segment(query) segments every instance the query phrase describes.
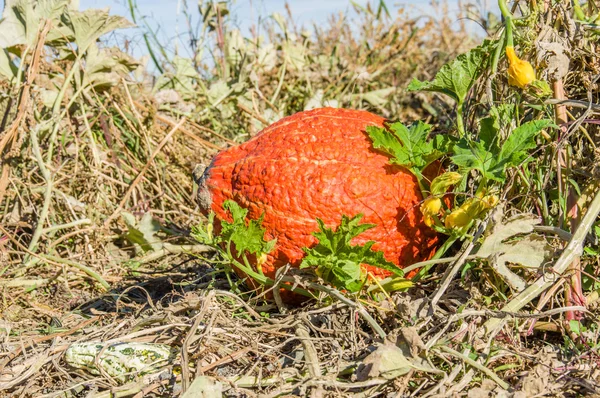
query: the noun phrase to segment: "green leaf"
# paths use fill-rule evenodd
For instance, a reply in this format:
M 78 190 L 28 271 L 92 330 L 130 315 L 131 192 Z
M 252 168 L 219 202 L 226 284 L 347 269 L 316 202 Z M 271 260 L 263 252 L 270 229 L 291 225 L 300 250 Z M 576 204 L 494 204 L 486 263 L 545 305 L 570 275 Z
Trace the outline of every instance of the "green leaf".
M 246 252 L 257 255 L 270 252 L 275 246 L 276 240 L 267 241 L 264 239 L 265 229 L 262 227 L 263 215 L 257 220 L 250 220 L 246 221 L 248 210 L 241 207 L 235 202 L 231 200 L 226 200 L 223 205 L 224 209 L 229 211 L 232 217 L 233 221 L 229 222 L 225 220 L 221 221 L 222 230 L 219 239 L 221 242 L 233 243 L 238 254 Z
M 215 245 L 215 238 L 213 234 L 213 226 L 215 215 L 215 213 L 211 211 L 208 215 L 208 219 L 206 223 L 194 226 L 192 226 L 191 236 L 199 242 L 203 244 L 211 245 Z
M 409 158 L 404 155 L 405 150 L 398 137 L 386 128 L 374 126 L 367 126 L 366 131 L 373 143 L 373 147 L 385 153 L 392 158 Z
M 505 180 L 505 172 L 507 168 L 517 166 L 524 162 L 529 157 L 528 150 L 536 147 L 535 138 L 541 130 L 553 126 L 553 122 L 547 119 L 531 121 L 526 123 L 515 129 L 500 148 L 497 143 L 499 127 L 496 117 L 482 119 L 479 137 L 479 141 L 475 141 L 465 138 L 461 139 L 453 148 L 454 154 L 452 161 L 459 166 L 463 174 L 471 170 L 479 170 L 485 178 L 501 182 Z
M 498 148 L 499 135 L 500 127 L 498 121 L 496 117 L 488 117 L 480 120 L 479 138 L 482 143 L 486 149 L 493 153 L 497 153 L 499 149 Z
M 32 46 L 36 44 L 39 28 L 48 19 L 52 21 L 52 28 L 48 33 L 46 37 L 46 42 L 52 42 L 57 40 L 61 40 L 65 36 L 70 36 L 68 32 L 63 32 L 59 17 L 64 13 L 67 8 L 75 9 L 79 1 L 73 0 L 39 0 L 35 1 L 27 0 L 6 0 L 4 9 L 0 23 L 0 48 L 9 48 L 16 53 L 20 53 L 16 47 L 19 45 Z
M 472 141 L 462 138 L 454 147 L 454 156 L 450 159 L 458 166 L 463 174 L 465 174 L 472 169 L 479 170 L 482 174 L 487 175 L 487 172 L 493 162 L 494 154 L 488 151 L 485 147 L 484 143 Z
M 7 50 L 0 48 L 0 79 L 5 78 L 11 81 L 16 78 L 18 69 L 13 63 Z
M 233 92 L 232 88 L 223 80 L 221 79 L 211 83 L 210 87 L 206 93 L 207 99 L 211 105 L 216 106 L 219 104 Z M 194 88 L 191 85 L 190 90 Z
M 365 276 L 360 264 L 369 264 L 390 271 L 399 276 L 403 276 L 403 272 L 394 264 L 385 259 L 382 252 L 371 250 L 375 242 L 370 241 L 362 245 L 350 245 L 351 240 L 365 231 L 374 227 L 374 224 L 358 224 L 363 216 L 360 214 L 350 218 L 343 216 L 341 222 L 336 231 L 326 227 L 322 220 L 318 219 L 319 231 L 312 233 L 320 242 L 312 248 L 303 248 L 307 254 L 301 263 L 300 268 L 315 268 L 317 275 L 336 287 L 353 292 L 358 291 L 363 284 Z
M 158 78 L 153 89 L 154 92 L 165 89 L 173 89 L 179 93 L 185 98 L 191 98 L 198 95 L 197 91 L 196 82 L 201 78 L 196 70 L 191 59 L 175 56 L 172 62 L 172 71 L 167 71 Z M 213 105 L 220 98 L 228 95 L 232 92 L 224 81 L 218 80 L 212 85 L 219 88 L 216 93 L 213 87 L 207 94 L 209 102 Z
M 430 185 L 430 191 L 431 195 L 443 195 L 447 190 L 450 186 L 454 185 L 462 180 L 463 176 L 459 173 L 453 172 L 446 172 L 434 178 Z
M 134 25 L 126 19 L 120 16 L 110 15 L 107 10 L 89 9 L 84 11 L 69 10 L 63 14 L 61 19 L 64 25 L 73 32 L 74 40 L 77 45 L 77 50 L 79 54 L 86 52 L 91 44 L 97 41 L 100 37 L 117 29 L 133 27 Z
M 286 63 L 291 70 L 298 71 L 302 71 L 306 66 L 309 61 L 308 56 L 308 52 L 306 48 L 303 44 L 290 41 L 291 40 L 287 40 L 281 44 Z
M 409 167 L 417 166 L 418 167 L 422 167 L 427 163 L 423 156 L 433 151 L 431 143 L 427 141 L 428 134 L 431 129 L 431 126 L 420 121 L 415 124 L 411 125 L 408 129 L 401 123 L 395 123 L 390 126 L 403 145 L 408 160 L 407 162 L 403 161 L 401 165 L 405 165 Z
M 373 143 L 373 147 L 385 153 L 391 157 L 390 162 L 410 169 L 414 174 L 420 177 L 421 173 L 425 167 L 448 152 L 453 143 L 453 139 L 449 136 L 437 135 L 431 140 L 427 140 L 432 126 L 419 121 L 407 127 L 401 123 L 394 123 L 388 126 L 390 128 L 372 126 L 368 126 L 366 130 L 370 137 Z
M 92 88 L 93 87 L 97 90 L 110 87 L 119 84 L 121 80 L 140 65 L 137 61 L 125 53 L 114 47 L 99 49 L 95 43 L 92 43 L 88 49 L 85 66 L 85 71 L 78 78 L 82 80 L 80 86 Z
M 431 141 L 432 150 L 429 154 L 425 154 L 428 164 L 440 158 L 450 152 L 451 152 L 454 145 L 456 141 L 455 137 L 445 134 L 436 134 Z
M 569 320 L 569 325 L 570 329 L 575 335 L 579 336 L 582 334 L 582 330 L 581 323 L 579 320 Z
M 332 268 L 328 269 L 334 275 L 333 279 L 339 281 L 337 286 L 348 290 L 352 292 L 358 291 L 362 285 L 362 271 L 359 263 L 352 260 L 338 260 Z M 332 280 L 328 275 L 320 275 L 326 280 Z
M 487 172 L 491 178 L 499 181 L 503 181 L 505 177 L 505 171 L 507 168 L 517 166 L 526 161 L 529 156 L 528 150 L 532 149 L 536 147 L 536 143 L 535 139 L 539 132 L 546 128 L 553 126 L 555 124 L 550 120 L 545 119 L 541 120 L 536 120 L 525 123 L 514 130 L 502 146 L 497 156 L 495 156 L 490 168 Z
M 516 111 L 515 104 L 509 103 L 502 103 L 504 104 L 499 104 L 491 108 L 489 112 L 491 117 L 493 117 L 497 122 L 498 128 L 510 128 L 514 125 L 516 117 Z
M 526 151 L 536 147 L 535 138 L 540 131 L 554 125 L 553 121 L 546 119 L 541 120 L 536 120 L 525 123 L 514 130 L 503 145 L 499 155 L 506 165 L 517 165 L 524 161 L 528 155 Z
M 417 79 L 413 79 L 408 87 L 408 91 L 429 91 L 442 93 L 451 97 L 460 104 L 462 104 L 471 88 L 480 75 L 489 58 L 488 57 L 492 48 L 491 42 L 487 41 L 481 45 L 464 54 L 459 55 L 455 60 L 443 66 L 432 81 L 426 81 L 422 82 Z
M 135 246 L 137 251 L 155 251 L 160 250 L 163 246 L 162 240 L 155 235 L 162 230 L 162 227 L 158 221 L 153 217 L 151 213 L 145 213 L 139 222 L 133 214 L 124 211 L 120 213 L 127 225 L 128 231 L 125 237 L 126 239 Z

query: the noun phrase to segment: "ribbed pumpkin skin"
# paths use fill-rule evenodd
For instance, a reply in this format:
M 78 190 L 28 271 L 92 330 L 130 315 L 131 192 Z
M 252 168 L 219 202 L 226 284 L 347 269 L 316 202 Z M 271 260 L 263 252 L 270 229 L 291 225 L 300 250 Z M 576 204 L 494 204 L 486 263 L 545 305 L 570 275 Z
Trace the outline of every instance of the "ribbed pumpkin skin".
M 249 210 L 249 218 L 256 219 L 264 213 L 263 225 L 266 229 L 266 239 L 277 238 L 277 245 L 262 268 L 266 276 L 273 277 L 277 269 L 288 263 L 298 267 L 304 255 L 302 247 L 311 247 L 318 241 L 310 234 L 318 230 L 317 217 L 323 220 L 329 228 L 339 225 L 342 215 L 365 214 L 361 222 L 378 225 L 353 240 L 353 244 L 361 244 L 371 240 L 377 242 L 372 249 L 383 251 L 385 258 L 401 267 L 430 258 L 438 241 L 436 234 L 424 224 L 419 208 L 422 198 L 415 177 L 403 168 L 390 165 L 387 156 L 373 149 L 371 142 L 365 131 L 367 125 L 382 126 L 384 119 L 369 112 L 343 109 L 324 108 L 298 113 L 274 123 L 248 142 L 220 152 L 205 171 L 199 182 L 198 201 L 205 211 L 214 210 L 218 219 L 230 219 L 222 207 L 224 200 L 232 199 Z M 369 266 L 368 271 L 381 277 L 389 276 L 389 272 Z

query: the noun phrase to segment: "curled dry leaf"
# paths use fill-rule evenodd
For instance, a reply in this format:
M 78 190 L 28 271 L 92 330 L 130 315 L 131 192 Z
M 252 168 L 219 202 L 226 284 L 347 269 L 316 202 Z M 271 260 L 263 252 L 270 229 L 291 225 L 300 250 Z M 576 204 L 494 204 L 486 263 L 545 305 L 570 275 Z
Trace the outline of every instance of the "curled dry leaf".
M 222 384 L 213 377 L 205 376 L 200 376 L 195 379 L 190 386 L 190 387 L 182 396 L 182 398 L 218 398 L 222 397 L 222 392 L 223 388 Z
M 128 233 L 124 236 L 129 242 L 133 244 L 137 252 L 156 251 L 161 249 L 163 245 L 162 240 L 158 237 L 156 235 L 161 229 L 160 223 L 155 219 L 153 217 L 151 213 L 145 213 L 142 218 L 138 221 L 134 215 L 128 212 L 123 211 L 121 214 L 128 228 Z
M 406 374 L 411 370 L 439 374 L 445 373 L 433 367 L 424 358 L 417 356 L 406 356 L 402 349 L 391 343 L 387 343 L 380 346 L 373 352 L 367 356 L 357 370 L 356 375 L 358 381 L 364 381 L 370 379 L 381 377 L 390 380 Z
M 520 215 L 510 219 L 504 223 L 496 222 L 489 236 L 485 240 L 477 252 L 477 256 L 487 260 L 497 273 L 502 276 L 507 284 L 517 291 L 525 290 L 526 283 L 523 279 L 509 269 L 507 263 L 519 264 L 527 268 L 536 269 L 542 265 L 549 253 L 549 248 L 544 238 L 536 234 L 532 234 L 533 227 L 541 222 L 530 215 Z M 509 239 L 524 234 L 528 234 L 518 241 L 505 242 Z M 502 212 L 500 208 L 493 218 L 501 218 Z
M 537 55 L 537 63 L 541 65 L 545 64 L 549 80 L 561 80 L 569 71 L 571 53 L 568 38 L 564 37 L 564 33 L 560 34 L 552 27 L 546 25 L 539 34 L 538 39 L 535 43 Z
M 539 57 L 544 58 L 546 63 L 549 77 L 553 80 L 561 80 L 569 71 L 570 60 L 569 56 L 565 53 L 566 51 L 565 47 L 560 43 L 556 42 L 539 42 L 537 43 Z

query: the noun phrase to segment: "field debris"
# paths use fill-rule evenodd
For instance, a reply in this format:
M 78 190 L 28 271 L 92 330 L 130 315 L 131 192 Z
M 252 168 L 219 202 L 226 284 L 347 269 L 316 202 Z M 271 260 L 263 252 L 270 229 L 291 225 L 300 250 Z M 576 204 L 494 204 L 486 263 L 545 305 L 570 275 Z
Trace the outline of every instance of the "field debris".
M 465 4 L 455 19 L 446 5 L 435 2 L 428 17 L 375 0 L 363 6 L 353 2 L 353 15 L 332 15 L 327 25 L 298 27 L 292 15 L 271 15 L 248 35 L 236 28 L 233 1 L 199 1 L 200 32 L 190 44 L 190 57 L 161 42 L 143 15 L 143 2 L 129 1 L 130 19 L 101 10 L 78 10 L 76 0 L 6 0 L 0 27 L 0 395 L 4 397 L 316 397 L 493 397 L 570 396 L 599 395 L 600 235 L 600 103 L 598 49 L 598 2 L 498 2 L 502 16 L 482 13 L 475 4 Z M 444 237 L 436 255 L 382 281 L 354 266 L 351 281 L 343 278 L 335 286 L 308 268 L 284 267 L 269 279 L 244 256 L 231 254 L 232 239 L 224 239 L 195 203 L 194 167 L 208 164 L 218 151 L 244 142 L 283 116 L 324 106 L 363 109 L 390 119 L 390 125 L 365 132 L 392 163 L 409 169 L 420 182 L 426 225 Z M 149 59 L 133 59 L 127 40 L 120 48 L 108 46 L 108 37 L 137 23 Z M 429 182 L 424 169 L 434 160 L 444 166 L 443 177 Z M 293 305 L 282 300 L 282 289 L 296 290 L 305 300 Z M 486 30 L 479 38 L 467 29 L 467 16 Z M 242 216 L 237 232 L 251 225 L 260 232 L 260 221 L 248 224 Z M 515 70 L 516 56 L 533 70 Z M 240 268 L 260 289 L 231 270 Z M 352 213 L 341 220 L 359 222 Z

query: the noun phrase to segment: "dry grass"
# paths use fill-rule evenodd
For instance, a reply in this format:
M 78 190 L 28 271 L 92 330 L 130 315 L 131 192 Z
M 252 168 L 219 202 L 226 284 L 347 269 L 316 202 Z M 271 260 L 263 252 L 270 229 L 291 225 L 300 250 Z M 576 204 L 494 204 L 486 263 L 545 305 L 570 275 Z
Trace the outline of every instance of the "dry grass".
M 599 392 L 597 307 L 595 288 L 588 289 L 587 329 L 577 336 L 561 317 L 565 307 L 562 297 L 566 284 L 558 283 L 526 312 L 497 312 L 511 297 L 510 289 L 484 265 L 473 261 L 460 278 L 449 279 L 444 291 L 438 289 L 446 266 L 441 265 L 416 288 L 380 301 L 335 298 L 325 294 L 301 307 L 287 309 L 238 291 L 215 265 L 210 252 L 189 237 L 190 227 L 205 221 L 194 202 L 191 173 L 196 163 L 207 163 L 218 150 L 248 138 L 275 119 L 304 109 L 311 99 L 316 107 L 328 100 L 345 107 L 366 109 L 395 119 L 430 121 L 442 132 L 453 128 L 454 106 L 438 95 L 408 94 L 404 89 L 412 78 L 431 79 L 443 64 L 474 45 L 464 26 L 455 23 L 440 9 L 440 17 L 417 27 L 418 21 L 402 13 L 392 19 L 364 11 L 356 22 L 337 15 L 307 38 L 288 21 L 287 34 L 273 22 L 264 27 L 276 54 L 269 67 L 259 66 L 257 38 L 247 38 L 244 50 L 230 46 L 233 31 L 217 23 L 222 40 L 206 41 L 215 62 L 195 65 L 202 73 L 183 85 L 175 60 L 162 59 L 168 77 L 164 86 L 151 91 L 146 80 L 120 79 L 108 89 L 91 90 L 79 99 L 72 88 L 63 101 L 64 118 L 51 122 L 58 126 L 55 138 L 42 122 L 47 108 L 42 94 L 54 72 L 66 76 L 73 62 L 53 60 L 52 48 L 39 46 L 41 52 L 26 59 L 32 92 L 26 99 L 16 99 L 28 86 L 0 83 L 7 96 L 0 96 L 0 137 L 14 136 L 3 149 L 0 185 L 0 339 L 0 396 L 39 397 L 179 396 L 197 376 L 207 375 L 221 382 L 226 396 L 460 396 L 488 397 L 503 394 L 574 396 Z M 123 385 L 104 373 L 98 376 L 68 367 L 63 355 L 72 342 L 158 342 L 174 348 L 173 358 L 155 375 L 133 378 Z M 571 143 L 573 177 L 584 192 L 598 175 L 598 110 L 572 107 L 564 140 L 548 145 L 540 159 L 552 152 L 552 144 Z M 598 103 L 597 46 L 588 36 L 583 42 L 569 41 L 570 71 L 563 80 L 567 99 Z M 440 372 L 414 368 L 391 380 L 365 370 L 364 359 L 384 342 L 359 312 L 366 310 L 388 338 Z M 505 213 L 537 212 L 533 193 L 523 196 L 523 185 L 508 184 Z M 149 245 L 159 245 L 144 253 L 131 237 L 148 214 L 154 222 Z M 479 333 L 484 320 L 497 317 L 511 322 L 492 340 Z M 538 190 L 553 191 L 559 182 L 550 169 L 539 182 Z M 483 85 L 475 88 L 470 105 L 475 118 L 478 101 L 487 88 Z M 597 255 L 583 260 L 590 274 L 596 274 Z M 218 102 L 210 90 L 223 83 L 227 94 Z M 286 48 L 304 49 L 299 59 L 286 58 Z M 548 241 L 559 255 L 565 242 L 549 237 Z M 553 226 L 559 210 L 550 208 L 545 220 Z M 133 214 L 134 225 L 126 225 L 124 211 Z M 441 292 L 437 306 L 428 305 L 435 292 Z M 540 69 L 548 58 L 540 55 Z

